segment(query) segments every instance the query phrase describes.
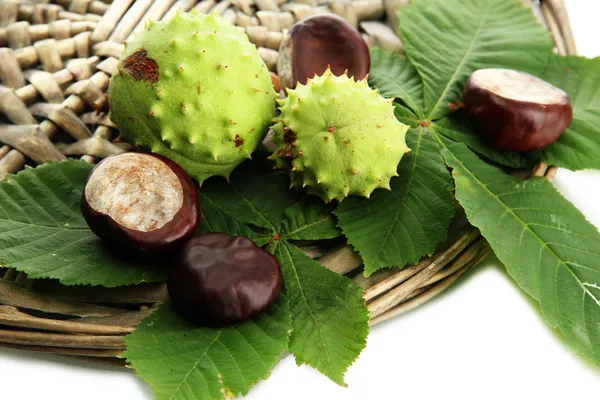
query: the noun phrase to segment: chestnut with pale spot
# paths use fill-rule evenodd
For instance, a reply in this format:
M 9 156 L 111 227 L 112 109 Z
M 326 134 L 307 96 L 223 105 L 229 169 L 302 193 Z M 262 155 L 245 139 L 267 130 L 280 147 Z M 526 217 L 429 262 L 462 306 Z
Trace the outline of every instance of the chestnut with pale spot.
M 259 247 L 250 239 L 242 236 L 233 236 L 223 233 L 210 233 L 195 237 L 187 242 L 182 249 L 179 258 L 170 268 L 167 285 L 169 294 L 176 310 L 187 319 L 200 326 L 221 327 L 255 317 L 267 309 L 279 296 L 282 286 L 282 276 L 279 264 L 275 257 Z
M 118 247 L 132 249 L 141 253 L 164 253 L 177 247 L 192 236 L 200 222 L 200 210 L 197 191 L 192 180 L 179 165 L 164 157 L 156 154 L 127 152 L 109 157 L 100 162 L 89 174 L 81 198 L 81 207 L 83 215 L 92 231 L 107 242 Z
M 536 151 L 548 146 L 557 140 L 572 122 L 573 113 L 568 95 L 560 89 L 532 75 L 518 71 L 506 69 L 482 69 L 474 72 L 469 79 L 464 90 L 464 104 L 477 133 L 487 144 L 504 151 Z

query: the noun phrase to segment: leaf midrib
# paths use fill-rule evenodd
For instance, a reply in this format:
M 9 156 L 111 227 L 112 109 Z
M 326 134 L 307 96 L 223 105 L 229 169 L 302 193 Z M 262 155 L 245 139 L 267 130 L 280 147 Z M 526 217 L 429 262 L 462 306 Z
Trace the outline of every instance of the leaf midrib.
M 277 230 L 273 224 L 268 219 L 264 217 L 262 212 L 255 207 L 254 205 L 246 195 L 234 185 L 232 185 L 233 189 L 234 190 L 240 195 L 243 200 L 254 213 L 257 216 L 268 226 L 265 228 L 271 228 L 274 233 L 278 231 Z
M 422 118 L 422 110 L 417 103 L 406 89 L 405 89 L 396 81 L 395 77 L 391 77 L 393 76 L 387 74 L 387 69 L 385 69 L 384 72 L 377 71 L 377 75 L 383 76 L 387 79 L 391 81 L 394 86 L 401 92 L 405 94 L 412 104 L 412 105 L 408 104 L 404 98 L 398 96 L 394 96 L 394 100 L 398 99 L 405 102 L 408 109 L 414 113 L 418 118 Z
M 183 379 L 170 395 L 169 400 L 172 400 L 177 393 L 181 390 L 181 386 L 186 383 L 189 377 L 193 371 L 197 369 L 197 367 L 201 360 L 205 357 L 212 346 L 216 343 L 223 332 L 221 329 L 213 340 L 210 345 L 208 345 L 203 353 L 198 358 L 194 364 L 190 369 Z M 206 383 L 204 376 L 203 379 Z M 218 369 L 215 364 L 215 368 Z M 223 387 L 225 387 L 224 385 L 223 383 Z M 214 366 L 214 361 L 213 364 Z
M 89 228 L 87 227 L 75 227 L 71 228 L 69 224 L 69 227 L 65 227 L 64 225 L 53 225 L 37 224 L 24 222 L 0 217 L 0 221 L 6 221 L 11 223 L 20 224 L 25 226 L 36 227 L 41 227 L 57 229 L 66 230 L 89 230 Z M 0 230 L 0 234 L 4 233 L 5 232 Z
M 380 253 L 381 253 L 392 233 L 392 230 L 400 223 L 399 218 L 401 213 L 405 206 L 414 178 L 416 168 L 417 164 L 417 159 L 419 155 L 420 151 L 421 142 L 423 134 L 424 128 L 420 126 L 419 130 L 417 144 L 416 149 L 414 155 L 414 159 L 410 173 L 410 178 L 406 186 L 406 190 L 399 207 L 397 212 L 394 217 L 394 222 L 391 229 L 389 229 L 385 237 L 381 242 L 382 244 L 375 254 L 374 259 L 378 258 Z
M 558 261 L 558 264 L 563 266 L 573 277 L 585 293 L 594 298 L 592 294 L 566 263 L 549 247 L 535 231 L 531 229 L 529 225 L 524 221 L 508 206 L 500 199 L 479 179 L 466 166 L 447 146 L 440 141 L 441 144 L 451 153 L 453 157 L 474 180 L 479 183 L 490 196 L 503 206 L 509 214 L 514 215 L 512 216 L 541 243 L 541 248 L 546 248 L 549 253 Z
M 472 51 L 474 46 L 478 39 L 485 22 L 486 22 L 489 15 L 490 8 L 489 3 L 485 15 L 481 20 L 479 25 L 466 51 L 461 60 L 454 71 L 451 77 L 448 81 L 438 100 L 429 114 L 426 119 L 430 121 L 434 115 L 441 103 L 442 99 L 444 99 L 447 93 L 453 85 L 454 82 L 458 73 L 466 62 Z M 423 81 L 424 87 L 426 86 L 425 81 Z
M 309 312 L 311 318 L 315 324 L 315 328 L 318 332 L 322 343 L 325 343 L 325 341 L 321 327 L 319 321 L 314 314 L 312 309 L 309 304 L 308 300 L 306 296 L 296 269 L 296 266 L 291 253 L 288 247 L 292 245 L 288 243 L 284 243 L 282 247 L 286 252 L 293 270 L 295 279 L 304 303 L 305 307 Z M 325 350 L 328 365 L 332 365 L 332 361 L 326 346 L 322 346 Z
M 308 224 L 305 225 L 292 231 L 282 234 L 281 239 L 288 240 L 292 238 L 290 237 L 297 233 L 310 228 L 316 225 L 320 224 L 324 222 L 332 219 L 330 214 L 328 215 L 319 220 L 312 223 Z
M 403 105 L 396 103 L 395 105 L 396 107 L 401 106 L 403 107 L 407 110 L 411 112 L 416 118 L 409 118 L 411 117 L 404 116 L 400 116 L 394 115 L 394 117 L 403 123 L 408 122 L 409 122 L 407 125 L 412 128 L 416 128 L 418 127 L 421 120 L 417 119 L 415 119 L 418 118 L 414 112 L 407 107 L 405 107 Z M 411 125 L 410 122 L 415 122 L 415 126 Z

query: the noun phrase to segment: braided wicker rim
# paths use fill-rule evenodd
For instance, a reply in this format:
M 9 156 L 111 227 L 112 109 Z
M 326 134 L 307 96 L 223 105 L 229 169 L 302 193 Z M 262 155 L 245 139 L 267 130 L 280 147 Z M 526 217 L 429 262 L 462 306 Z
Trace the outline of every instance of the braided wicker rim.
M 144 19 L 170 19 L 178 10 L 189 11 L 194 7 L 203 12 L 219 11 L 226 20 L 239 26 L 259 48 L 259 53 L 271 71 L 276 70 L 279 45 L 288 28 L 296 21 L 316 13 L 333 12 L 344 17 L 360 29 L 367 43 L 400 52 L 403 46 L 389 26 L 381 22 L 387 16 L 391 25 L 397 24 L 396 11 L 410 0 L 362 0 L 351 2 L 343 0 L 233 0 L 229 1 L 197 0 L 58 0 L 53 3 L 0 1 L 0 178 L 19 171 L 26 165 L 79 157 L 89 163 L 129 149 L 126 144 L 111 142 L 118 131 L 104 111 L 107 106 L 105 92 L 127 38 L 143 29 Z M 165 284 L 148 284 L 110 289 L 99 287 L 63 286 L 52 280 L 32 280 L 14 269 L 0 268 L 0 347 L 13 348 L 87 358 L 122 365 L 124 361 L 116 357 L 126 349 L 123 336 L 133 331 L 136 324 L 153 311 L 155 304 L 168 299 Z M 363 289 L 373 325 L 414 309 L 439 294 L 490 252 L 489 246 L 476 229 L 468 225 L 459 208 L 451 229 L 450 240 L 434 255 L 404 269 L 393 268 L 377 272 L 368 278 L 363 277 L 361 259 L 348 244 L 326 249 L 320 242 L 299 243 L 302 250 L 333 271 L 351 276 Z M 559 54 L 576 54 L 576 49 L 563 0 L 522 0 L 542 24 L 551 31 Z M 557 169 L 541 163 L 526 175 L 554 177 Z M 68 144 L 62 143 L 66 134 L 75 140 Z

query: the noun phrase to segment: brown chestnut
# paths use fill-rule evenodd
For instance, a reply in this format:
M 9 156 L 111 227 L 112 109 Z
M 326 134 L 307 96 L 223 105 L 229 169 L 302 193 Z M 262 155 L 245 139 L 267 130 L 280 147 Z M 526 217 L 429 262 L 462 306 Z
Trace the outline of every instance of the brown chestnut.
M 300 21 L 293 25 L 280 45 L 277 69 L 281 80 L 281 86 L 295 88 L 298 82 L 305 85 L 308 78 L 313 78 L 315 74 L 320 76 L 330 67 L 334 75 L 340 76 L 347 70 L 349 75 L 358 81 L 362 79 L 368 74 L 370 67 L 370 56 L 367 44 L 357 30 L 344 19 L 334 14 L 320 14 Z
M 175 248 L 193 235 L 200 221 L 200 210 L 197 191 L 192 180 L 179 165 L 167 158 L 156 154 L 127 152 L 109 157 L 101 161 L 88 175 L 81 199 L 81 207 L 83 215 L 92 231 L 99 237 L 116 246 L 135 250 L 141 253 L 162 253 Z
M 282 285 L 282 276 L 279 264 L 275 257 L 259 247 L 250 239 L 240 236 L 234 237 L 224 233 L 209 233 L 192 238 L 182 248 L 179 259 L 170 267 L 167 286 L 169 294 L 176 310 L 187 319 L 202 326 L 220 327 L 255 317 L 267 309 L 279 296 Z
M 506 151 L 535 151 L 548 146 L 559 138 L 572 121 L 573 114 L 568 95 L 560 89 L 532 75 L 519 71 L 504 69 L 479 69 L 471 75 L 464 89 L 464 101 L 467 112 L 474 125 L 476 132 L 485 142 L 498 149 Z

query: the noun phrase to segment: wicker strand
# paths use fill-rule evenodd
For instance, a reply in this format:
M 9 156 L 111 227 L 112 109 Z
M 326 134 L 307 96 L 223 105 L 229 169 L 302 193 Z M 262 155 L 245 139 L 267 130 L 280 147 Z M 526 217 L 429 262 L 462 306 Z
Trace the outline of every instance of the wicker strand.
M 31 345 L 4 343 L 0 342 L 0 348 L 4 348 L 33 351 L 44 353 L 49 353 L 61 355 L 93 357 L 106 358 L 112 360 L 123 352 L 121 349 L 114 350 L 108 349 L 101 349 L 75 348 L 55 347 Z M 119 365 L 123 364 L 121 361 Z
M 58 78 L 55 85 L 49 87 L 54 89 L 61 84 L 67 83 L 72 79 L 79 79 L 64 92 L 71 95 L 59 104 L 45 103 L 36 103 L 25 109 L 23 100 L 16 93 L 27 94 L 27 89 L 16 92 L 5 91 L 3 96 L 7 99 L 5 107 L 10 107 L 11 114 L 4 112 L 14 124 L 27 124 L 32 125 L 37 123 L 32 114 L 46 119 L 29 136 L 19 139 L 17 134 L 30 132 L 32 128 L 22 128 L 18 131 L 14 130 L 6 134 L 12 133 L 13 141 L 4 143 L 15 146 L 19 143 L 18 148 L 34 160 L 61 160 L 66 157 L 49 141 L 60 127 L 76 139 L 88 139 L 93 135 L 77 115 L 85 110 L 87 104 L 92 103 L 102 96 L 108 85 L 109 77 L 105 72 L 98 72 L 90 77 L 92 71 L 91 67 L 98 62 L 97 56 L 86 60 L 73 60 L 69 62 L 67 68 L 71 79 L 67 78 L 67 72 L 57 71 L 51 78 Z M 26 158 L 12 151 L 0 160 L 0 176 L 15 172 L 23 167 Z M 52 98 L 52 89 L 42 88 L 41 82 L 37 86 L 33 80 L 32 87 L 46 98 Z M 3 97 L 0 91 L 0 99 Z M 48 80 L 43 81 L 48 84 Z M 41 137 L 45 135 L 46 139 Z
M 21 308 L 41 311 L 49 313 L 83 317 L 103 317 L 121 314 L 122 310 L 105 307 L 84 303 L 70 302 L 65 300 L 61 300 L 33 292 L 22 287 L 11 281 L 16 277 L 16 270 L 9 269 L 2 280 L 0 280 L 0 304 L 10 305 Z
M 106 349 L 125 350 L 126 346 L 122 336 L 75 335 L 39 332 L 22 331 L 18 331 L 6 329 L 0 329 L 0 342 L 23 345 L 59 347 L 97 349 Z
M 83 32 L 71 38 L 59 40 L 51 39 L 47 39 L 37 42 L 32 46 L 23 47 L 15 51 L 16 58 L 22 68 L 30 68 L 41 62 L 53 64 L 44 65 L 44 70 L 48 70 L 48 68 L 56 68 L 56 65 L 62 65 L 62 59 L 67 59 L 75 57 L 82 58 L 89 57 L 90 32 Z
M 565 50 L 565 54 L 576 54 L 577 50 L 574 37 L 566 8 L 564 4 L 564 0 L 545 0 L 542 4 L 542 9 L 548 8 L 549 12 L 548 14 L 552 16 L 553 20 L 555 21 L 560 33 L 553 32 L 555 39 L 559 37 L 563 39 Z
M 25 80 L 21 68 L 15 55 L 12 49 L 6 48 L 0 48 L 0 82 L 8 88 L 19 88 L 25 85 Z
M 448 288 L 463 274 L 472 267 L 477 264 L 487 256 L 488 252 L 484 251 L 472 258 L 461 268 L 438 283 L 425 290 L 422 288 L 416 289 L 420 292 L 415 296 L 407 297 L 406 301 L 400 303 L 396 306 L 381 314 L 373 318 L 371 318 L 369 322 L 371 326 L 375 325 L 408 312 L 424 304 L 443 292 Z
M 109 41 L 119 43 L 123 43 L 128 36 L 132 33 L 135 27 L 145 14 L 155 0 L 137 0 L 120 20 L 108 38 Z
M 366 304 L 372 318 L 376 317 L 402 301 L 412 292 L 426 282 L 443 268 L 458 254 L 479 237 L 479 231 L 475 228 L 466 233 L 452 246 L 437 257 L 428 265 L 409 279 Z M 369 289 L 375 290 L 379 285 Z
M 16 22 L 17 21 L 19 5 L 17 3 L 7 2 L 0 2 L 0 28 L 5 27 Z
M 134 331 L 132 327 L 123 327 L 107 325 L 91 324 L 76 322 L 56 320 L 34 317 L 19 311 L 16 307 L 8 306 L 0 306 L 0 325 L 19 327 L 30 329 L 35 329 L 45 331 L 82 334 L 97 335 L 125 335 Z
M 133 2 L 133 0 L 120 0 L 114 2 L 106 12 L 93 32 L 91 38 L 92 43 L 97 43 L 106 40 L 118 22 Z
M 88 31 L 92 31 L 98 23 L 90 21 L 76 21 L 74 22 L 69 19 L 61 19 L 48 24 L 31 25 L 28 21 L 23 21 L 12 24 L 6 28 L 0 30 L 0 46 L 4 46 L 8 44 L 10 48 L 17 49 L 28 46 L 38 41 L 49 38 L 53 38 L 57 40 L 67 39 L 77 34 Z
M 146 20 L 150 20 L 154 21 L 162 19 L 162 18 L 173 4 L 175 0 L 156 0 L 140 20 L 133 30 L 131 34 L 127 37 L 126 42 L 132 39 L 134 35 L 138 35 L 143 32 Z

